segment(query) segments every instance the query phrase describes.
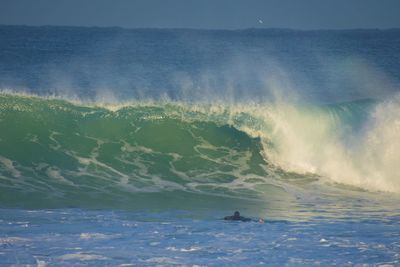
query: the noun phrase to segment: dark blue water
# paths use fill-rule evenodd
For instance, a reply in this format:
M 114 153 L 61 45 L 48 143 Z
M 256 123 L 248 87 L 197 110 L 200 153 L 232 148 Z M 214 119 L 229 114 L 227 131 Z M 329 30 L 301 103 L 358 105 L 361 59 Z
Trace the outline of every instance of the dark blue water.
M 400 266 L 399 221 L 400 163 L 400 30 L 295 31 L 291 30 L 244 30 L 232 31 L 51 27 L 0 26 L 0 266 L 11 266 L 292 266 Z M 227 222 L 220 219 L 238 210 L 255 220 L 249 223 Z

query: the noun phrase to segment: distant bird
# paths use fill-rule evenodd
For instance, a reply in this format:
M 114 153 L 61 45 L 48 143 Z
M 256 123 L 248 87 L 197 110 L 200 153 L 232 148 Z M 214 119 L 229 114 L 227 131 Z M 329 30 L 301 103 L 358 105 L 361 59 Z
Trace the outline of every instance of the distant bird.
M 263 24 L 263 21 L 260 19 L 258 20 L 259 24 Z

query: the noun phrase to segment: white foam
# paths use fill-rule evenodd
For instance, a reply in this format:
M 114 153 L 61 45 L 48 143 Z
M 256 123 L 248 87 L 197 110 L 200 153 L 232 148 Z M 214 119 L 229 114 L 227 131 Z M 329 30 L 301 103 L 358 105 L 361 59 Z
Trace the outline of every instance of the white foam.
M 36 259 L 36 261 L 37 267 L 46 267 L 46 262 L 44 260 L 40 260 Z
M 12 244 L 20 242 L 27 242 L 31 240 L 27 238 L 15 237 L 5 237 L 1 238 L 0 236 L 0 244 Z
M 9 159 L 2 156 L 0 156 L 0 161 L 6 169 L 7 171 L 11 173 L 13 177 L 17 178 L 21 176 L 21 174 L 15 167 L 13 161 Z
M 383 102 L 377 106 L 375 110 L 370 113 L 370 118 L 365 127 L 363 133 L 356 136 L 343 136 L 343 125 L 338 125 L 337 120 L 328 113 L 308 113 L 291 106 L 280 105 L 276 111 L 267 115 L 274 123 L 274 129 L 270 137 L 275 145 L 275 149 L 265 149 L 267 157 L 287 170 L 303 173 L 311 172 L 319 174 L 340 183 L 348 184 L 375 191 L 400 192 L 400 115 L 400 96 L 392 100 Z M 350 145 L 346 140 L 351 140 Z
M 202 249 L 201 247 L 195 246 L 191 246 L 187 248 L 179 248 L 172 246 L 173 247 L 168 247 L 165 249 L 172 251 L 188 252 L 192 252 L 197 251 Z
M 146 260 L 146 262 L 150 263 L 159 264 L 166 264 L 175 265 L 180 264 L 180 262 L 172 258 L 166 257 L 154 257 Z
M 99 233 L 81 233 L 80 235 L 80 239 L 84 240 L 99 239 L 111 239 L 121 236 L 119 235 L 110 235 Z
M 54 167 L 53 167 L 46 169 L 46 174 L 51 178 L 59 181 L 63 183 L 67 184 L 71 186 L 75 186 L 75 184 L 64 177 L 60 172 L 60 170 Z
M 81 252 L 83 253 L 76 253 L 66 254 L 59 257 L 59 259 L 64 260 L 62 261 L 75 260 L 87 261 L 96 260 L 105 260 L 109 259 L 107 257 L 95 254 L 89 254 L 85 253 Z

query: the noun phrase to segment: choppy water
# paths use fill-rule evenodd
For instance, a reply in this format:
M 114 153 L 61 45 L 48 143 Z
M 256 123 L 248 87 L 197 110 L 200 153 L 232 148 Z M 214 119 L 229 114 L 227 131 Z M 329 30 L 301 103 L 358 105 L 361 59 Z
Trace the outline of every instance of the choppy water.
M 399 265 L 398 231 L 400 179 L 400 109 L 399 82 L 400 34 L 399 30 L 379 31 L 310 31 L 262 30 L 231 31 L 135 30 L 88 28 L 19 27 L 1 26 L 0 31 L 0 166 L 0 265 L 92 265 L 130 265 L 265 265 L 280 266 L 341 265 Z M 266 218 L 266 223 L 228 223 L 219 219 L 235 210 L 255 219 Z
M 328 265 L 345 266 L 398 266 L 400 258 L 399 252 L 400 248 L 398 224 L 399 217 L 390 217 L 365 220 L 310 220 L 299 222 L 269 220 L 262 224 L 255 222 L 248 223 L 228 222 L 212 219 L 191 219 L 184 213 L 133 213 L 117 211 L 91 211 L 64 209 L 58 210 L 1 210 L 0 229 L 7 234 L 0 239 L 1 252 L 0 257 L 2 265 L 73 266 L 151 266 L 159 265 L 170 266 L 314 266 Z

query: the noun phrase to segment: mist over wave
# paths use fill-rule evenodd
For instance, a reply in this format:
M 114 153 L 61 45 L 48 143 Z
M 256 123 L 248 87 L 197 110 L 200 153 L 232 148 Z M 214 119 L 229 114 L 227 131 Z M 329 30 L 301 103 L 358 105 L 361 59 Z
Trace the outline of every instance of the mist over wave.
M 274 30 L 257 30 L 253 29 L 233 31 L 197 30 L 135 29 L 66 27 L 44 27 L 0 26 L 0 88 L 40 95 L 60 95 L 83 100 L 117 102 L 122 99 L 148 99 L 157 100 L 168 99 L 186 101 L 212 101 L 221 100 L 228 103 L 248 101 L 270 101 L 282 97 L 298 98 L 310 102 L 344 102 L 367 98 L 383 98 L 399 91 L 399 52 L 397 48 L 400 44 L 400 30 L 308 31 Z

